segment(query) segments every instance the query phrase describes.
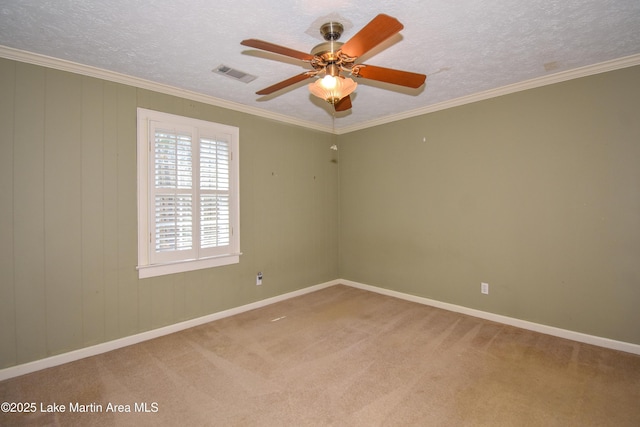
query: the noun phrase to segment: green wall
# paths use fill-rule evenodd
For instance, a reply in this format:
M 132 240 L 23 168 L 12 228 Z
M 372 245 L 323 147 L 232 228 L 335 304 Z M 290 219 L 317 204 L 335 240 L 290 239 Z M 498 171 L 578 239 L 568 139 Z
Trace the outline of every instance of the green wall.
M 338 166 L 329 147 L 335 141 L 333 135 L 267 120 L 262 118 L 128 86 L 0 58 L 0 326 L 0 369 L 194 318 L 336 279 L 338 275 Z M 241 259 L 237 265 L 142 280 L 137 279 L 136 107 L 143 107 L 240 127 Z M 255 286 L 256 272 L 264 272 L 263 286 Z
M 640 67 L 633 67 L 504 96 L 340 136 L 340 277 L 354 281 L 485 311 L 602 337 L 640 344 Z M 490 295 L 480 295 L 480 282 L 489 282 Z
M 332 280 L 338 277 L 467 307 L 640 345 L 640 73 L 638 66 L 509 95 L 334 137 L 327 134 L 146 90 L 0 58 L 0 369 L 172 324 Z M 237 265 L 140 280 L 136 271 L 136 106 L 240 127 L 241 207 L 241 261 Z M 490 283 L 490 295 L 480 295 L 480 282 Z M 264 272 L 264 285 L 255 286 L 255 273 Z M 328 150 L 337 140 L 339 152 Z

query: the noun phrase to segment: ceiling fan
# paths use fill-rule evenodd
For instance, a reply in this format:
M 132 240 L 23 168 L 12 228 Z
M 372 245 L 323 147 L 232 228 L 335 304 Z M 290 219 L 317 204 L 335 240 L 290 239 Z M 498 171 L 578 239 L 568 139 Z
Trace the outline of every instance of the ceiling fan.
M 347 73 L 353 77 L 374 80 L 412 88 L 417 88 L 423 85 L 427 75 L 357 63 L 358 58 L 402 30 L 404 26 L 395 18 L 384 14 L 379 14 L 350 39 L 344 43 L 338 41 L 344 29 L 343 25 L 337 22 L 329 22 L 321 25 L 320 32 L 326 41 L 314 47 L 309 54 L 261 40 L 253 39 L 242 40 L 242 45 L 298 59 L 310 64 L 313 69 L 292 77 L 256 92 L 259 95 L 267 95 L 313 77 L 323 77 L 308 86 L 311 93 L 325 100 L 334 106 L 335 111 L 346 111 L 352 107 L 350 94 L 355 90 L 357 83 L 350 78 L 343 75 Z

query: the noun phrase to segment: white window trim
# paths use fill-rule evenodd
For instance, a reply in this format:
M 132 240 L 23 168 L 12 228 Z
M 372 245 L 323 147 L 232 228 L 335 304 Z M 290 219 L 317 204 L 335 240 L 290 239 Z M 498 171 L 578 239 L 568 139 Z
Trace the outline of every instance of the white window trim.
M 239 263 L 240 251 L 239 196 L 239 129 L 236 127 L 154 111 L 138 107 L 137 112 L 138 129 L 137 134 L 138 227 L 138 268 L 139 278 L 146 278 L 170 274 Z M 231 175 L 230 187 L 232 196 L 230 209 L 231 213 L 231 225 L 233 232 L 231 238 L 230 252 L 220 255 L 196 259 L 189 259 L 159 264 L 150 264 L 150 253 L 151 249 L 150 240 L 149 203 L 149 152 L 150 148 L 149 125 L 151 121 L 185 124 L 189 126 L 207 128 L 214 127 L 231 136 L 231 148 L 232 156 L 230 161 Z

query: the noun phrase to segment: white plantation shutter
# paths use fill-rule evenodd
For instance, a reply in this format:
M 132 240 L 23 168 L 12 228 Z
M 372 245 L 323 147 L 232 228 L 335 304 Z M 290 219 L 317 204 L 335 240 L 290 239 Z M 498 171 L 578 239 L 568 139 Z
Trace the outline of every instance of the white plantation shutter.
M 231 234 L 230 211 L 230 147 L 228 141 L 200 137 L 200 240 L 201 248 L 206 249 L 229 246 Z
M 193 249 L 193 199 L 191 195 L 166 194 L 156 194 L 155 199 L 155 251 L 158 253 L 172 251 L 181 251 Z
M 238 262 L 239 248 L 238 224 L 239 220 L 237 154 L 234 160 L 234 148 L 237 152 L 238 136 L 237 128 L 139 109 L 139 268 L 141 277 L 149 277 L 157 273 L 148 273 L 147 268 L 178 263 L 197 263 L 197 267 L 160 268 L 161 274 Z
M 151 235 L 151 239 L 154 243 L 151 254 L 152 263 L 176 260 L 176 258 L 197 258 L 197 247 L 194 247 L 194 182 L 193 169 L 194 159 L 193 138 L 191 130 L 163 129 L 161 123 L 151 122 L 152 163 L 153 171 L 151 182 L 151 189 L 153 212 Z

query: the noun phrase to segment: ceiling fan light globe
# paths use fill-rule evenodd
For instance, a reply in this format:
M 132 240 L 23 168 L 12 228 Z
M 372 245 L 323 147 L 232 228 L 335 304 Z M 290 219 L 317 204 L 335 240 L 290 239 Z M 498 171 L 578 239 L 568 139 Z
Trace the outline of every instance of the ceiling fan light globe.
M 332 104 L 334 104 L 346 96 L 350 95 L 357 87 L 357 83 L 350 78 L 337 77 L 329 76 L 325 76 L 323 79 L 319 79 L 308 85 L 309 91 L 314 95 Z M 333 87 L 326 87 L 324 80 L 330 77 L 335 81 Z
M 320 81 L 320 83 L 323 87 L 324 88 L 328 90 L 332 90 L 336 87 L 337 83 L 337 78 L 331 75 L 325 75 Z

